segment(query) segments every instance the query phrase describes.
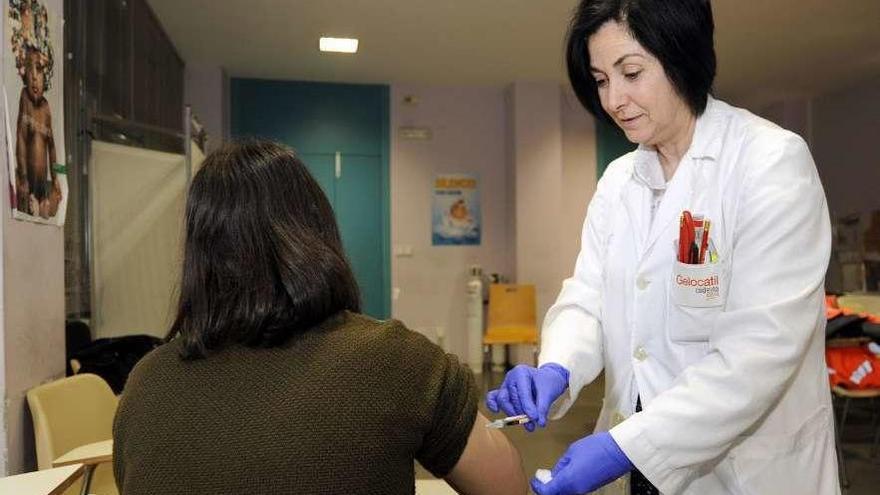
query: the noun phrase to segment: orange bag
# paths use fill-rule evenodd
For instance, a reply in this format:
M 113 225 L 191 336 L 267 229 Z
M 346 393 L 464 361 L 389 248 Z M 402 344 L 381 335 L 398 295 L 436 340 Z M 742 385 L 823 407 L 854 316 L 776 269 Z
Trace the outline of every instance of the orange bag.
M 865 389 L 880 388 L 880 358 L 868 350 L 866 346 L 852 347 L 826 348 L 826 363 L 829 373 L 829 379 L 832 386 L 837 385 L 849 389 Z

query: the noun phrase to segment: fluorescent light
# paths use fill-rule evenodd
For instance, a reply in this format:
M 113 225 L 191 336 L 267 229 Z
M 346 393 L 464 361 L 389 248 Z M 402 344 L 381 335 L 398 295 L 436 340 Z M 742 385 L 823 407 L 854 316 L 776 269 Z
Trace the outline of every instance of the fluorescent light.
M 343 38 L 321 37 L 319 41 L 319 45 L 320 51 L 325 52 L 356 53 L 358 48 L 358 39 Z

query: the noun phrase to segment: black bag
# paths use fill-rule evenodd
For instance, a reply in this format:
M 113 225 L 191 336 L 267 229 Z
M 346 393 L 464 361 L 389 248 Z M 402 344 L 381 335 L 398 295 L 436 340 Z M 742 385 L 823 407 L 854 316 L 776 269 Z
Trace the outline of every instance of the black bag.
M 121 393 L 127 380 L 129 374 L 137 362 L 150 351 L 162 344 L 162 339 L 148 335 L 131 335 L 125 336 L 98 339 L 71 354 L 70 359 L 77 359 L 81 365 L 79 373 L 93 373 L 102 377 L 116 394 Z

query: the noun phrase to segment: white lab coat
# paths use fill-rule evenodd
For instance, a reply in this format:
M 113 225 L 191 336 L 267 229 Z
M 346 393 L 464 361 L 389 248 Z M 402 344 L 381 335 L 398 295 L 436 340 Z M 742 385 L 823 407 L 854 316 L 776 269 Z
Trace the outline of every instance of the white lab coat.
M 544 320 L 540 363 L 557 362 L 570 370 L 570 389 L 555 404 L 557 418 L 565 413 L 581 389 L 605 370 L 605 398 L 596 431 L 608 430 L 637 468 L 664 494 L 735 495 L 840 494 L 834 443 L 833 419 L 824 353 L 824 278 L 830 253 L 830 224 L 825 196 L 808 147 L 800 137 L 750 113 L 710 98 L 706 112 L 698 118 L 692 143 L 673 176 L 651 223 L 651 192 L 643 178 L 660 166 L 655 152 L 643 147 L 614 161 L 606 171 L 588 208 L 577 265 Z M 721 299 L 714 307 L 684 307 L 672 287 L 682 268 L 676 263 L 680 213 L 686 209 L 712 220 L 711 236 L 721 259 L 711 270 L 720 279 Z M 606 487 L 606 493 L 628 493 L 626 477 Z M 643 412 L 634 413 L 637 395 L 641 397 Z

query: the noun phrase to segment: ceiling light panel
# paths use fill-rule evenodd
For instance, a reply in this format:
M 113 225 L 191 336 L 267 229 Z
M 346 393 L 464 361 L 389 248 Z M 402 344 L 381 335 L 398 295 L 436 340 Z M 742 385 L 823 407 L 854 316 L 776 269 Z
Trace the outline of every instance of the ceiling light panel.
M 352 53 L 356 53 L 358 49 L 359 39 L 345 38 L 321 37 L 319 41 L 319 47 L 320 51 L 325 52 Z

